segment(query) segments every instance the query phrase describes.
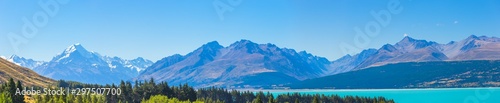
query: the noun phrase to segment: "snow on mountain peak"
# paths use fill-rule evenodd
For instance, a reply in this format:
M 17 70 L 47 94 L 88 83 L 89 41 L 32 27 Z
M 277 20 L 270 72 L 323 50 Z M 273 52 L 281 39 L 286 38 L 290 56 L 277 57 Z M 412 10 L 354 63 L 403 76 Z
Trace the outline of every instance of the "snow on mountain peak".
M 135 59 L 132 60 L 137 60 L 144 61 L 144 58 L 140 57 L 138 57 Z
M 137 58 L 129 61 L 134 62 L 152 62 L 148 60 L 141 57 L 139 57 Z
M 15 55 L 11 55 L 10 57 L 6 58 L 5 59 L 11 62 L 20 66 L 21 66 L 21 64 L 16 62 L 17 60 L 21 59 L 19 56 Z M 24 58 L 23 57 L 23 59 L 24 59 Z
M 153 63 L 152 61 L 143 58 L 139 58 L 132 60 L 128 60 L 115 56 L 111 56 L 101 55 L 96 52 L 90 52 L 81 45 L 82 44 L 76 43 L 78 44 L 71 45 L 67 48 L 61 53 L 56 56 L 49 62 L 45 64 L 34 69 L 38 73 L 51 78 L 57 79 L 61 79 L 77 81 L 87 83 L 96 83 L 101 84 L 116 83 L 122 80 L 126 80 L 137 76 L 139 72 L 145 69 Z M 77 75 L 71 75 L 73 74 L 79 74 Z
M 72 45 L 65 50 L 65 53 L 69 53 L 77 51 L 82 52 L 89 52 L 79 43 L 75 43 L 77 44 Z
M 12 55 L 8 58 L 6 58 L 7 60 L 21 66 L 20 62 L 19 64 L 18 62 L 25 60 L 28 60 L 22 57 L 20 57 L 16 55 Z
M 32 59 L 29 59 L 15 55 L 11 55 L 11 56 L 7 58 L 6 57 L 2 57 L 8 61 L 20 66 L 26 67 L 32 69 L 43 64 L 45 62 L 41 61 L 36 61 Z
M 20 57 L 16 55 L 12 55 L 7 59 L 12 60 L 13 59 L 20 58 Z
M 95 56 L 100 56 L 99 54 L 92 52 L 87 51 L 80 43 L 75 43 L 77 44 L 74 44 L 65 49 L 63 52 L 54 58 L 56 61 L 60 61 L 67 58 L 72 57 L 72 56 L 76 58 L 91 58 Z

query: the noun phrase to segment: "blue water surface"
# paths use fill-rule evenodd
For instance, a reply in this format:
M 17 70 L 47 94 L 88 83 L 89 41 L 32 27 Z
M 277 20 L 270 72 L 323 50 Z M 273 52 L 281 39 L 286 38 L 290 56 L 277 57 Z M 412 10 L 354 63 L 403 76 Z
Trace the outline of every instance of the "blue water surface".
M 289 90 L 260 90 L 258 91 L 269 92 L 276 96 L 279 94 L 293 93 L 296 92 L 303 94 L 317 94 L 334 95 L 336 94 L 340 96 L 350 95 L 374 97 L 381 96 L 385 97 L 389 99 L 393 99 L 397 103 L 500 103 L 500 88 L 440 88 L 434 89 L 429 89 L 359 89 L 345 90 L 323 89 L 311 89 Z

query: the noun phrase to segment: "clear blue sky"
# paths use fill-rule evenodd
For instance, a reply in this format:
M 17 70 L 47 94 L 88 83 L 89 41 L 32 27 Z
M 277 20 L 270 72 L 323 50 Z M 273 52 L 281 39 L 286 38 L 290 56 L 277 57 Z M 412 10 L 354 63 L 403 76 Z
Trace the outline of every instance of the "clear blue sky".
M 214 40 L 226 46 L 241 39 L 246 39 L 259 43 L 272 43 L 281 47 L 292 48 L 300 51 L 305 50 L 313 54 L 333 60 L 345 55 L 341 50 L 339 44 L 344 43 L 354 45 L 355 32 L 353 28 L 358 27 L 363 29 L 368 22 L 376 20 L 369 11 L 387 10 L 388 0 L 243 0 L 237 5 L 232 5 L 225 0 L 126 0 L 71 0 L 66 4 L 60 6 L 59 10 L 54 17 L 50 16 L 45 26 L 39 27 L 36 36 L 26 39 L 27 43 L 16 46 L 20 49 L 15 51 L 9 40 L 9 31 L 23 37 L 21 30 L 23 26 L 23 16 L 31 21 L 33 16 L 38 12 L 43 11 L 36 0 L 0 0 L 0 55 L 8 56 L 14 54 L 24 57 L 47 61 L 72 44 L 80 43 L 90 51 L 95 51 L 103 55 L 118 56 L 127 59 L 142 57 L 155 61 L 174 54 L 186 54 L 206 43 Z M 463 39 L 472 34 L 500 37 L 500 1 L 496 0 L 400 0 L 400 6 L 404 9 L 398 14 L 391 14 L 392 18 L 388 26 L 380 28 L 379 36 L 371 37 L 368 45 L 359 47 L 364 48 L 378 48 L 387 43 L 393 44 L 402 39 L 404 33 L 418 39 L 424 39 L 444 43 Z M 229 6 L 233 11 L 223 13 L 224 20 L 219 17 L 213 4 L 218 1 Z

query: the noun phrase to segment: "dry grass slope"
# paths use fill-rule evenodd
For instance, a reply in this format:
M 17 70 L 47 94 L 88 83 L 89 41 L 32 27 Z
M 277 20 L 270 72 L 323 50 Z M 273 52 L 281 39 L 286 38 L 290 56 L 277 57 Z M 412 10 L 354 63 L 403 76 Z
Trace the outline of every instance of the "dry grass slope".
M 51 84 L 55 83 L 55 81 L 51 79 L 40 75 L 30 69 L 19 66 L 8 61 L 0 58 L 0 84 L 6 83 L 10 78 L 13 78 L 15 81 L 20 80 L 23 84 L 25 86 L 35 86 L 46 87 Z

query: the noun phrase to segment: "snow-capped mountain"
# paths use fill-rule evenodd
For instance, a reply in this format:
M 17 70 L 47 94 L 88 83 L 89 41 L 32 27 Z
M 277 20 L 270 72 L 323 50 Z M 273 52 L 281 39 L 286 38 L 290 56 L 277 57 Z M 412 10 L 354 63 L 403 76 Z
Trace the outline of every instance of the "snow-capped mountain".
M 118 57 L 101 56 L 101 55 L 95 52 L 86 50 L 82 45 L 78 44 L 74 44 L 67 48 L 60 54 L 56 56 L 50 61 L 40 66 L 34 68 L 35 71 L 40 74 L 57 80 L 60 79 L 77 81 L 85 83 L 92 83 L 103 84 L 118 83 L 122 80 L 129 80 L 137 76 L 140 71 L 144 70 L 147 66 L 152 64 L 152 62 L 148 60 L 142 58 L 138 58 L 133 60 L 125 60 Z
M 302 80 L 324 76 L 326 71 L 329 69 L 330 62 L 325 58 L 314 56 L 306 52 L 296 52 L 294 49 L 280 48 L 272 44 L 257 44 L 247 40 L 242 40 L 232 44 L 228 47 L 224 47 L 220 45 L 215 41 L 206 44 L 186 55 L 173 55 L 159 60 L 139 75 L 137 79 L 142 80 L 153 78 L 158 81 L 167 81 L 173 85 L 185 83 L 199 87 L 216 86 L 228 86 L 259 85 L 284 84 Z
M 141 57 L 138 57 L 138 58 L 131 60 L 126 60 L 124 64 L 125 64 L 125 66 L 130 68 L 135 69 L 139 72 L 144 71 L 145 69 L 153 64 L 153 62 L 149 60 L 145 59 Z
M 20 66 L 25 67 L 31 69 L 32 69 L 41 65 L 46 62 L 40 61 L 36 61 L 32 59 L 28 59 L 23 57 L 20 57 L 16 55 L 11 55 L 11 56 L 7 58 L 5 57 L 1 57 L 11 62 Z
M 140 72 L 144 70 L 148 67 L 152 65 L 153 63 L 152 61 L 144 59 L 145 58 L 139 57 L 138 58 L 131 60 L 125 60 L 118 57 L 113 57 L 105 56 L 101 59 L 103 59 L 109 64 L 111 64 L 110 67 L 113 68 L 118 65 L 121 66 L 128 68 L 130 68 L 132 70 L 137 70 L 135 71 Z
M 374 49 L 369 49 L 362 52 L 357 55 L 363 55 L 362 58 L 353 59 L 353 56 L 347 55 L 337 60 L 333 61 L 333 70 L 341 72 L 332 72 L 334 74 L 352 71 L 374 66 L 379 66 L 393 63 L 410 62 L 440 61 L 450 61 L 473 60 L 500 60 L 500 38 L 494 37 L 489 37 L 483 36 L 479 37 L 472 35 L 465 39 L 457 42 L 453 41 L 447 44 L 440 44 L 432 41 L 420 40 L 415 39 L 408 36 L 404 37 L 401 41 L 397 42 L 395 45 L 387 44 L 376 50 Z

